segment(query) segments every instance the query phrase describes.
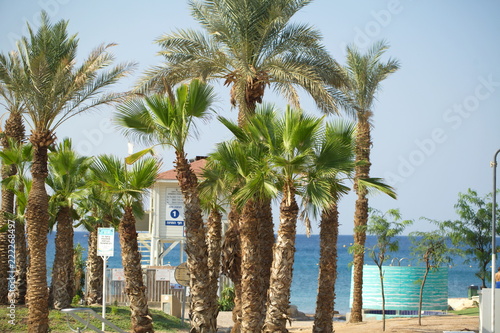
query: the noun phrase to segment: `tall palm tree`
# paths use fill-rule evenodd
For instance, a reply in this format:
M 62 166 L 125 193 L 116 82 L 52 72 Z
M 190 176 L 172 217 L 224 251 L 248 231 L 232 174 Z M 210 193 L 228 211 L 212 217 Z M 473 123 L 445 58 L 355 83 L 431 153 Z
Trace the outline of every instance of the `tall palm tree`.
M 265 147 L 267 156 L 264 164 L 241 189 L 236 196 L 240 200 L 250 202 L 255 199 L 254 195 L 263 188 L 270 192 L 281 191 L 282 198 L 280 206 L 280 223 L 277 239 L 273 249 L 273 257 L 267 302 L 267 311 L 263 328 L 264 332 L 286 331 L 286 313 L 289 303 L 295 248 L 296 225 L 299 209 L 296 199 L 296 195 L 302 192 L 307 179 L 307 171 L 313 167 L 314 156 L 314 149 L 322 130 L 322 118 L 306 116 L 302 111 L 288 108 L 280 119 L 273 107 L 267 106 L 259 109 L 254 117 L 248 118 L 244 128 L 240 131 L 233 125 L 230 129 L 238 136 L 248 135 L 253 138 L 257 148 Z M 313 202 L 330 199 L 329 191 L 320 191 L 323 187 L 319 185 L 313 196 Z M 241 216 L 252 215 L 253 211 L 249 211 Z
M 295 197 L 304 183 L 304 177 L 311 165 L 311 149 L 318 137 L 322 122 L 321 118 L 310 117 L 297 110 L 288 108 L 282 118 L 273 124 L 276 127 L 262 133 L 262 124 L 258 124 L 254 129 L 266 136 L 270 150 L 272 163 L 277 170 L 281 189 L 282 199 L 280 205 L 280 221 L 277 239 L 273 251 L 274 260 L 272 264 L 266 316 L 263 332 L 286 331 L 286 311 L 289 305 L 290 289 L 292 280 L 295 246 L 296 226 L 299 208 Z
M 55 151 L 51 152 L 48 157 L 49 165 L 49 172 L 47 180 L 47 185 L 54 191 L 50 199 L 55 207 L 55 221 L 57 224 L 57 232 L 55 240 L 55 253 L 50 290 L 50 296 L 51 305 L 57 309 L 62 309 L 70 306 L 75 292 L 73 284 L 74 279 L 73 246 L 73 239 L 74 233 L 73 229 L 74 201 L 86 195 L 86 186 L 88 182 L 88 172 L 92 159 L 88 157 L 80 156 L 73 150 L 71 139 L 67 138 L 57 145 Z
M 190 5 L 193 17 L 203 25 L 204 33 L 193 30 L 182 30 L 161 37 L 157 41 L 163 50 L 159 53 L 165 57 L 165 64 L 150 69 L 138 84 L 138 90 L 168 92 L 178 83 L 197 78 L 204 81 L 221 80 L 231 88 L 230 98 L 232 105 L 239 109 L 238 122 L 241 127 L 248 116 L 254 114 L 256 105 L 262 102 L 266 86 L 270 87 L 279 95 L 284 96 L 294 107 L 299 107 L 299 89 L 303 89 L 313 98 L 320 109 L 326 112 L 335 112 L 340 104 L 347 107 L 346 101 L 339 89 L 344 86 L 345 80 L 338 64 L 332 59 L 321 42 L 321 34 L 309 25 L 292 23 L 291 18 L 311 1 L 309 0 L 209 0 L 198 1 L 190 0 Z M 264 265 L 272 257 L 270 244 L 274 241 L 271 208 L 266 206 L 262 217 L 261 235 L 266 235 L 254 241 L 262 241 L 261 249 L 268 249 L 263 253 Z M 237 268 L 232 268 L 233 282 L 240 279 Z M 227 248 L 237 249 L 241 247 L 235 244 L 228 244 Z
M 159 53 L 165 57 L 165 64 L 151 69 L 140 82 L 141 88 L 167 91 L 177 83 L 196 78 L 203 80 L 223 80 L 225 85 L 231 86 L 231 103 L 239 108 L 239 123 L 242 125 L 247 114 L 253 114 L 257 103 L 261 103 L 267 85 L 288 100 L 290 104 L 299 107 L 299 98 L 297 88 L 303 89 L 311 95 L 320 109 L 327 112 L 336 110 L 338 101 L 343 99 L 337 88 L 343 86 L 343 79 L 340 68 L 330 56 L 321 42 L 321 34 L 311 26 L 291 22 L 292 17 L 310 2 L 310 0 L 189 0 L 193 18 L 202 24 L 204 32 L 192 30 L 182 30 L 160 37 L 157 41 L 163 50 Z
M 209 212 L 206 224 L 207 232 L 206 240 L 208 251 L 208 266 L 210 277 L 209 285 L 211 298 L 218 298 L 219 279 L 221 271 L 222 241 L 223 230 L 222 223 L 222 215 L 225 210 L 224 208 L 228 203 L 228 184 L 224 181 L 225 179 L 220 171 L 213 168 L 208 167 L 209 161 L 204 169 L 201 178 L 203 179 L 199 185 L 199 193 L 202 206 Z
M 349 94 L 355 105 L 357 119 L 356 138 L 356 163 L 354 188 L 358 197 L 355 204 L 354 231 L 353 286 L 353 299 L 350 322 L 362 322 L 362 276 L 364 260 L 364 247 L 366 240 L 366 228 L 368 217 L 368 204 L 367 191 L 358 185 L 357 179 L 369 178 L 370 168 L 370 152 L 372 144 L 371 137 L 371 119 L 373 112 L 373 106 L 376 94 L 380 88 L 380 83 L 399 68 L 398 60 L 390 59 L 386 62 L 382 62 L 380 58 L 388 48 L 387 42 L 381 41 L 376 43 L 363 55 L 354 47 L 347 47 L 347 64 L 345 69 L 350 88 Z
M 26 245 L 25 228 L 25 212 L 28 194 L 31 188 L 31 181 L 27 176 L 32 158 L 32 148 L 31 144 L 25 144 L 17 142 L 12 137 L 9 141 L 8 148 L 4 148 L 0 153 L 2 165 L 7 166 L 15 165 L 16 169 L 16 173 L 2 180 L 2 186 L 9 190 L 14 194 L 15 198 L 14 213 L 4 212 L 5 217 L 15 222 L 15 267 L 15 286 L 14 293 L 10 294 L 9 302 L 13 302 L 17 304 L 24 304 L 26 295 L 27 284 L 26 277 L 28 265 L 28 250 Z
M 309 175 L 309 188 L 314 189 L 316 183 L 325 181 L 329 183 L 332 200 L 317 209 L 321 208 L 320 223 L 320 253 L 318 283 L 318 291 L 314 321 L 313 332 L 322 332 L 329 333 L 334 332 L 333 325 L 335 290 L 335 283 L 337 275 L 337 245 L 339 221 L 338 202 L 342 196 L 350 190 L 343 183 L 345 179 L 352 177 L 351 173 L 354 169 L 354 125 L 347 123 L 337 122 L 327 124 L 326 131 L 318 148 L 316 155 L 317 160 Z M 309 202 L 307 193 L 303 201 Z
M 114 226 L 116 228 L 119 224 L 119 216 L 121 216 L 123 211 L 121 205 L 117 205 L 112 194 L 105 190 L 104 186 L 95 179 L 90 179 L 89 186 L 85 197 L 81 199 L 77 202 L 77 211 L 79 216 L 81 216 L 80 223 L 89 233 L 88 242 L 86 279 L 87 279 L 85 294 L 85 301 L 87 305 L 98 304 L 102 304 L 103 274 L 103 260 L 97 254 L 98 228 Z M 94 173 L 90 173 L 91 178 Z
M 123 204 L 124 211 L 119 224 L 120 245 L 122 252 L 122 261 L 125 277 L 125 291 L 130 302 L 132 330 L 138 333 L 154 332 L 151 316 L 149 312 L 143 279 L 141 263 L 141 257 L 138 247 L 136 227 L 136 219 L 134 215 L 134 206 L 142 207 L 142 200 L 147 189 L 153 185 L 158 175 L 159 165 L 156 159 L 152 158 L 143 159 L 134 164 L 131 169 L 127 169 L 126 164 L 113 156 L 105 155 L 99 157 L 91 167 L 94 176 L 109 192 L 113 194 L 117 202 Z
M 9 84 L 16 76 L 20 74 L 19 59 L 14 52 L 6 56 L 0 53 L 0 97 L 9 115 L 8 119 L 6 120 L 0 143 L 3 149 L 9 149 L 11 146 L 10 140 L 16 143 L 20 143 L 24 140 L 25 134 L 25 130 L 22 118 L 22 113 L 24 108 L 20 96 L 15 92 L 9 88 Z M 0 304 L 7 304 L 8 289 L 8 284 L 7 275 L 10 270 L 8 266 L 8 250 L 7 233 L 0 233 Z M 14 192 L 10 189 L 2 187 L 2 193 L 0 221 L 0 228 L 7 223 L 6 214 L 13 214 L 15 210 L 14 201 Z M 1 178 L 5 179 L 14 175 L 18 172 L 15 164 L 9 165 L 4 164 L 1 169 Z M 23 242 L 24 237 L 16 238 L 15 248 L 21 250 L 26 248 Z M 24 228 L 24 224 L 15 223 L 15 230 L 19 235 Z
M 247 140 L 233 140 L 219 144 L 216 151 L 210 155 L 207 170 L 216 171 L 223 183 L 229 185 L 227 190 L 231 193 L 230 201 L 233 207 L 239 207 L 241 213 L 237 228 L 242 249 L 240 267 L 241 271 L 240 284 L 235 286 L 241 298 L 241 331 L 260 331 L 264 320 L 266 295 L 268 287 L 270 265 L 262 265 L 263 253 L 260 242 L 253 241 L 263 236 L 260 229 L 261 208 L 270 206 L 266 199 L 274 196 L 275 192 L 265 192 L 268 188 L 264 186 L 268 176 L 266 165 L 267 160 L 263 159 L 267 151 L 262 144 L 254 144 Z M 252 194 L 245 197 L 239 194 L 252 182 Z M 244 134 L 245 132 L 234 125 L 234 129 Z M 236 320 L 236 324 L 240 325 L 240 320 Z M 267 268 L 267 274 L 263 270 Z
M 240 242 L 239 221 L 240 216 L 239 209 L 235 204 L 231 202 L 231 194 L 237 186 L 237 182 L 235 178 L 235 174 L 231 168 L 234 164 L 231 158 L 227 159 L 223 157 L 225 151 L 221 152 L 220 146 L 224 146 L 226 144 L 221 142 L 215 152 L 211 153 L 207 160 L 203 174 L 203 180 L 200 184 L 200 195 L 203 201 L 215 200 L 212 198 L 217 195 L 217 199 L 230 206 L 228 216 L 228 228 L 224 234 L 224 239 L 221 245 L 221 272 L 232 280 L 234 288 L 234 296 L 233 319 L 234 323 L 231 332 L 240 332 L 241 314 L 241 269 L 240 271 L 241 261 L 239 247 Z
M 32 131 L 29 139 L 34 148 L 33 162 L 31 170 L 33 182 L 32 189 L 29 195 L 26 214 L 28 241 L 30 249 L 30 269 L 28 273 L 28 288 L 27 301 L 29 310 L 28 325 L 30 332 L 48 332 L 48 298 L 46 274 L 46 250 L 49 215 L 48 210 L 48 198 L 45 186 L 45 180 L 48 174 L 47 165 L 47 157 L 48 147 L 54 142 L 57 128 L 69 118 L 100 105 L 111 103 L 123 98 L 123 94 L 103 93 L 104 89 L 111 85 L 130 71 L 131 65 L 118 65 L 108 70 L 113 61 L 113 57 L 108 51 L 113 44 L 98 46 L 80 66 L 76 66 L 76 59 L 78 40 L 75 35 L 69 36 L 67 32 L 68 21 L 62 20 L 52 25 L 47 12 L 42 12 L 40 26 L 36 32 L 28 25 L 28 36 L 21 39 L 17 45 L 20 58 L 21 76 L 8 85 L 20 95 L 25 107 L 27 116 L 32 126 Z
M 175 98 L 159 95 L 153 95 L 140 100 L 130 101 L 118 107 L 116 117 L 117 123 L 123 127 L 126 135 L 136 137 L 149 144 L 154 144 L 172 147 L 175 151 L 177 178 L 183 195 L 186 238 L 187 265 L 190 273 L 190 288 L 191 292 L 190 307 L 191 332 L 217 332 L 217 314 L 218 310 L 217 299 L 210 296 L 208 262 L 208 248 L 206 242 L 206 232 L 203 220 L 198 190 L 198 181 L 187 160 L 184 148 L 189 136 L 195 134 L 195 120 L 205 118 L 208 114 L 214 99 L 213 88 L 194 80 L 188 85 L 181 85 L 176 91 Z M 130 156 L 129 162 L 153 149 L 149 148 Z

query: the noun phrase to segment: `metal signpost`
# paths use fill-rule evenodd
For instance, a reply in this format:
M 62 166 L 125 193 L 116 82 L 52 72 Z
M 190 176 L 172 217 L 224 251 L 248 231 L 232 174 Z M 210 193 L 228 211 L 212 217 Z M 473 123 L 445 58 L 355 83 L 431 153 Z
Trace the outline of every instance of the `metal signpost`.
M 492 217 L 491 227 L 492 239 L 492 260 L 491 288 L 492 292 L 491 301 L 491 332 L 495 332 L 495 302 L 496 282 L 495 278 L 496 258 L 496 190 L 496 176 L 497 160 L 497 156 L 500 152 L 500 149 L 495 152 L 493 162 L 489 163 L 493 169 L 493 188 Z
M 102 307 L 102 318 L 105 318 L 106 310 L 106 277 L 107 259 L 113 255 L 114 251 L 114 228 L 98 228 L 97 254 L 97 255 L 102 257 L 103 261 L 103 284 Z M 103 321 L 102 326 L 102 330 L 105 331 L 105 324 Z

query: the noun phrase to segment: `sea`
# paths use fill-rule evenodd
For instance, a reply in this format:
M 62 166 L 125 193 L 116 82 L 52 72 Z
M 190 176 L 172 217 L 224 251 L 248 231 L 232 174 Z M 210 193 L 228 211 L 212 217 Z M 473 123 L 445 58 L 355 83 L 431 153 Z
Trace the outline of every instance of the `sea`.
M 297 235 L 296 242 L 296 250 L 290 303 L 297 306 L 299 311 L 310 314 L 314 313 L 317 295 L 317 288 L 319 253 L 319 235 L 312 235 L 308 237 L 304 235 Z M 340 235 L 338 239 L 338 273 L 335 288 L 336 295 L 335 302 L 335 310 L 342 314 L 349 312 L 349 302 L 352 255 L 347 251 L 353 242 L 353 235 Z M 477 270 L 476 265 L 464 264 L 464 259 L 460 257 L 455 257 L 453 262 L 448 268 L 448 298 L 468 297 L 468 290 L 470 285 L 481 286 L 481 280 L 474 275 Z M 417 258 L 411 258 L 411 243 L 408 236 L 398 236 L 399 251 L 390 254 L 392 258 L 387 261 L 387 265 L 391 264 L 396 265 L 419 265 Z M 122 268 L 118 236 L 115 232 L 115 249 L 114 256 L 108 259 L 108 268 Z M 55 250 L 54 238 L 56 232 L 51 232 L 48 238 L 47 256 L 48 276 L 52 266 Z M 82 257 L 86 258 L 87 252 L 88 232 L 76 231 L 74 237 L 74 244 L 80 243 L 85 249 Z M 164 263 L 174 266 L 180 264 L 180 250 L 178 246 L 166 256 Z M 367 246 L 374 244 L 376 240 L 374 236 L 367 236 Z M 365 259 L 365 264 L 374 264 L 368 256 Z

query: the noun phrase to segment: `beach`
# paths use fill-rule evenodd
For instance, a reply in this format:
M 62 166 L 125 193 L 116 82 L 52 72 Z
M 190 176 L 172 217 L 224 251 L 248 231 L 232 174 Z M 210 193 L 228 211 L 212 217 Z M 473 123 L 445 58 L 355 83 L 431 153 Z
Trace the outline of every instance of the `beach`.
M 422 326 L 418 326 L 418 318 L 392 318 L 386 320 L 386 332 L 410 333 L 411 332 L 444 333 L 442 331 L 470 331 L 479 332 L 479 316 L 445 315 L 441 316 L 428 316 L 422 317 Z M 334 321 L 334 329 L 336 333 L 361 333 L 382 332 L 382 321 L 378 320 L 368 320 L 364 322 L 353 324 L 342 321 Z M 294 320 L 286 326 L 290 332 L 312 332 L 313 322 L 313 318 L 311 315 L 308 320 Z M 233 323 L 232 321 L 231 312 L 220 312 L 218 318 L 218 323 L 219 331 L 224 332 L 230 332 Z

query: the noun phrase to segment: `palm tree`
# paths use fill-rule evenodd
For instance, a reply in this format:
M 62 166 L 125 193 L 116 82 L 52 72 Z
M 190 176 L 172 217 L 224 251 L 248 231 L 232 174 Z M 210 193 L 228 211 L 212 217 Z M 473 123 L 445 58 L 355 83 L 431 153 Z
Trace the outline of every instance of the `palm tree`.
M 380 58 L 388 48 L 386 42 L 382 41 L 377 43 L 363 56 L 355 47 L 347 47 L 347 64 L 345 68 L 350 88 L 349 94 L 355 105 L 357 119 L 356 138 L 356 163 L 354 188 L 357 194 L 357 199 L 355 204 L 354 227 L 354 238 L 355 248 L 353 262 L 353 299 L 350 322 L 362 322 L 362 276 L 364 260 L 364 247 L 366 239 L 366 228 L 368 217 L 368 204 L 367 191 L 357 185 L 359 179 L 369 178 L 370 166 L 370 152 L 372 144 L 371 137 L 371 118 L 376 94 L 380 88 L 380 83 L 399 68 L 398 60 L 390 59 L 386 62 L 382 62 Z
M 240 137 L 241 140 L 234 140 L 219 144 L 216 151 L 210 155 L 207 169 L 216 174 L 226 186 L 228 191 L 231 195 L 229 199 L 233 208 L 240 210 L 241 214 L 237 222 L 239 241 L 242 248 L 241 254 L 240 275 L 236 278 L 239 283 L 235 285 L 237 296 L 241 297 L 241 330 L 254 332 L 260 330 L 264 321 L 266 294 L 268 287 L 270 265 L 263 264 L 263 253 L 260 242 L 253 241 L 263 235 L 260 229 L 261 210 L 270 206 L 266 199 L 272 197 L 275 192 L 269 193 L 263 183 L 268 175 L 266 165 L 267 160 L 263 159 L 267 151 L 263 145 L 253 143 Z M 245 188 L 250 186 L 249 182 L 252 182 L 249 195 L 241 195 Z M 244 135 L 245 131 L 233 124 L 234 130 Z M 235 321 L 239 327 L 240 320 Z M 267 274 L 263 270 L 267 268 Z
M 141 256 L 138 247 L 136 227 L 136 219 L 134 215 L 134 207 L 142 207 L 142 200 L 147 189 L 152 186 L 158 176 L 159 164 L 154 157 L 137 161 L 129 171 L 125 163 L 114 157 L 105 155 L 99 157 L 91 167 L 94 177 L 111 193 L 115 196 L 115 200 L 123 205 L 124 212 L 119 224 L 120 245 L 122 252 L 122 264 L 124 268 L 125 280 L 125 291 L 130 302 L 132 330 L 138 333 L 154 332 L 152 322 L 152 318 L 149 312 L 142 273 Z
M 199 186 L 199 194 L 202 205 L 209 213 L 206 224 L 207 232 L 206 240 L 208 251 L 208 266 L 210 277 L 209 285 L 211 298 L 218 298 L 218 293 L 219 279 L 221 271 L 222 241 L 222 214 L 227 203 L 228 195 L 228 185 L 224 180 L 221 171 L 208 167 L 208 162 L 203 171 L 201 178 L 203 179 Z
M 276 193 L 281 190 L 282 199 L 280 207 L 280 224 L 277 238 L 273 251 L 273 256 L 267 301 L 267 309 L 263 331 L 286 331 L 286 313 L 289 303 L 295 247 L 296 225 L 299 209 L 295 196 L 302 191 L 307 181 L 307 171 L 313 167 L 314 156 L 314 149 L 322 129 L 322 118 L 310 117 L 306 115 L 301 111 L 288 108 L 282 117 L 278 118 L 276 112 L 273 107 L 268 106 L 259 109 L 254 117 L 248 118 L 244 128 L 238 131 L 237 127 L 233 125 L 229 129 L 239 137 L 246 135 L 252 138 L 256 149 L 265 148 L 266 157 L 260 168 L 256 168 L 253 174 L 236 195 L 237 199 L 247 203 L 244 207 L 250 210 L 242 213 L 242 220 L 249 216 L 255 216 L 255 208 L 259 206 L 255 199 L 263 196 L 254 197 L 256 193 Z M 328 191 L 322 191 L 320 185 L 315 192 L 312 200 L 316 202 L 331 198 Z M 244 294 L 244 286 L 242 282 L 242 288 Z
M 8 87 L 20 95 L 33 129 L 29 139 L 34 148 L 33 162 L 31 170 L 33 182 L 32 189 L 29 195 L 26 214 L 28 241 L 30 249 L 30 269 L 28 273 L 28 290 L 27 299 L 29 311 L 28 324 L 29 332 L 48 332 L 48 298 L 46 272 L 46 250 L 49 215 L 48 210 L 48 197 L 45 187 L 45 180 L 48 174 L 47 165 L 47 149 L 54 142 L 57 128 L 69 118 L 100 105 L 118 101 L 124 94 L 103 93 L 104 89 L 114 83 L 129 72 L 131 65 L 119 65 L 107 70 L 113 61 L 113 56 L 108 51 L 113 44 L 103 45 L 96 48 L 80 66 L 76 65 L 76 58 L 78 42 L 76 35 L 68 36 L 67 29 L 68 22 L 62 20 L 54 24 L 50 23 L 48 14 L 43 11 L 39 28 L 36 32 L 28 25 L 28 37 L 23 37 L 17 45 L 20 58 L 21 73 L 17 79 L 10 83 Z
M 200 185 L 200 194 L 202 197 L 210 197 L 214 187 L 218 189 L 218 193 L 222 200 L 228 204 L 230 208 L 227 216 L 228 222 L 228 227 L 224 234 L 224 238 L 221 250 L 221 272 L 232 280 L 234 288 L 233 326 L 232 333 L 239 332 L 241 328 L 241 260 L 240 239 L 240 217 L 241 207 L 238 207 L 231 198 L 232 193 L 240 186 L 243 180 L 239 176 L 237 169 L 238 163 L 235 158 L 229 142 L 224 142 L 217 145 L 217 149 L 209 155 L 203 176 L 204 180 Z M 209 192 L 208 196 L 205 192 Z
M 116 117 L 118 124 L 124 127 L 125 135 L 134 136 L 150 144 L 166 145 L 175 149 L 177 178 L 183 195 L 186 238 L 187 263 L 190 274 L 190 288 L 191 292 L 190 307 L 191 332 L 216 332 L 217 328 L 216 319 L 218 311 L 217 299 L 210 297 L 208 261 L 208 248 L 206 242 L 206 234 L 198 191 L 198 181 L 187 160 L 184 148 L 189 135 L 195 134 L 194 121 L 206 117 L 214 99 L 213 88 L 194 80 L 188 85 L 181 85 L 176 91 L 175 98 L 170 98 L 163 95 L 153 95 L 140 100 L 130 101 L 118 107 Z M 135 158 L 149 152 L 153 148 L 148 148 L 131 156 L 128 161 L 133 162 Z
M 75 292 L 73 284 L 74 279 L 73 248 L 73 221 L 74 211 L 73 202 L 84 196 L 87 183 L 88 183 L 88 169 L 93 160 L 88 157 L 79 156 L 73 149 L 71 139 L 66 138 L 57 146 L 54 152 L 49 153 L 48 159 L 49 163 L 49 174 L 47 180 L 47 185 L 54 191 L 50 199 L 55 207 L 55 222 L 57 222 L 57 232 L 55 240 L 55 249 L 56 247 L 50 290 L 50 301 L 52 306 L 57 309 L 62 309 L 70 306 Z
M 9 139 L 8 148 L 4 148 L 0 153 L 2 165 L 7 166 L 15 165 L 16 169 L 16 173 L 2 180 L 2 186 L 6 189 L 11 190 L 15 197 L 14 213 L 4 212 L 5 217 L 15 222 L 15 236 L 16 240 L 15 245 L 15 289 L 9 301 L 18 304 L 24 304 L 26 295 L 27 283 L 26 279 L 28 264 L 28 250 L 26 245 L 25 228 L 25 212 L 28 194 L 31 188 L 31 181 L 27 176 L 32 158 L 32 148 L 31 144 L 18 143 L 15 139 Z
M 0 141 L 1 146 L 5 149 L 9 149 L 11 146 L 10 140 L 16 143 L 20 143 L 24 140 L 25 134 L 25 129 L 22 119 L 23 105 L 19 96 L 9 88 L 8 84 L 19 74 L 19 59 L 14 53 L 7 56 L 0 54 L 0 98 L 4 100 L 4 105 L 9 114 L 9 116 L 5 123 L 3 134 Z M 8 271 L 10 271 L 8 264 L 8 248 L 7 233 L 0 233 L 0 304 L 7 304 L 8 289 Z M 14 203 L 14 192 L 10 189 L 2 187 L 2 193 L 0 221 L 0 228 L 7 224 L 6 214 L 13 214 L 15 210 Z M 14 175 L 17 173 L 16 165 L 3 165 L 1 171 L 1 178 L 5 179 Z M 15 249 L 23 249 L 23 238 L 16 238 Z M 22 228 L 24 228 L 24 224 L 15 223 L 15 230 L 19 235 Z
M 239 108 L 238 122 L 241 127 L 244 123 L 246 118 L 254 113 L 257 104 L 262 102 L 266 86 L 270 87 L 278 94 L 285 97 L 292 105 L 299 107 L 299 98 L 298 89 L 303 89 L 313 98 L 320 109 L 326 112 L 335 112 L 339 104 L 347 106 L 344 96 L 339 91 L 345 81 L 339 66 L 330 56 L 322 44 L 320 33 L 309 25 L 292 23 L 291 19 L 297 12 L 308 4 L 310 0 L 211 0 L 195 1 L 191 0 L 190 4 L 193 17 L 201 23 L 205 31 L 183 30 L 159 38 L 158 42 L 163 49 L 160 53 L 165 57 L 165 64 L 150 69 L 139 83 L 137 90 L 142 91 L 170 92 L 172 87 L 178 83 L 196 78 L 204 81 L 223 80 L 225 85 L 231 86 L 230 98 L 232 105 Z M 274 241 L 271 208 L 266 206 L 263 211 L 261 231 L 264 236 L 254 241 L 262 241 L 261 249 L 267 249 L 263 254 L 264 261 L 271 262 L 271 245 Z M 239 281 L 238 268 L 232 268 L 233 282 Z M 235 249 L 240 248 L 238 244 L 227 244 L 227 248 Z
M 85 298 L 86 304 L 90 305 L 95 304 L 102 304 L 103 278 L 103 260 L 97 254 L 98 228 L 112 226 L 117 227 L 119 223 L 119 216 L 123 214 L 121 205 L 117 205 L 111 193 L 107 192 L 102 184 L 95 179 L 90 179 L 89 186 L 86 196 L 77 202 L 77 207 L 78 215 L 81 216 L 80 223 L 89 233 L 88 242 L 87 268 L 86 275 L 87 278 Z M 90 173 L 91 178 L 94 173 Z
M 335 290 L 335 283 L 337 275 L 337 245 L 339 221 L 338 200 L 350 190 L 343 183 L 345 179 L 351 178 L 354 167 L 354 126 L 348 123 L 338 122 L 327 124 L 326 131 L 318 148 L 316 155 L 317 160 L 313 169 L 309 174 L 309 187 L 313 190 L 317 183 L 325 181 L 329 183 L 332 200 L 321 207 L 320 230 L 320 253 L 318 283 L 318 291 L 314 321 L 313 332 L 334 332 L 333 325 Z M 309 202 L 310 195 L 306 195 L 304 202 Z
M 223 80 L 225 85 L 231 86 L 231 103 L 239 108 L 239 125 L 243 124 L 245 117 L 254 113 L 256 104 L 261 103 L 266 86 L 270 86 L 279 94 L 283 96 L 294 106 L 299 107 L 299 98 L 297 88 L 302 88 L 312 96 L 320 109 L 326 112 L 336 111 L 338 100 L 343 100 L 342 96 L 336 88 L 343 86 L 343 79 L 340 68 L 330 56 L 321 42 L 321 34 L 309 25 L 292 23 L 291 19 L 300 10 L 308 4 L 311 0 L 207 0 L 199 1 L 189 0 L 193 17 L 202 24 L 205 32 L 200 32 L 193 30 L 181 30 L 161 37 L 157 41 L 163 49 L 160 53 L 165 57 L 165 64 L 151 69 L 139 83 L 139 87 L 144 90 L 168 91 L 178 83 L 197 78 L 203 80 Z

